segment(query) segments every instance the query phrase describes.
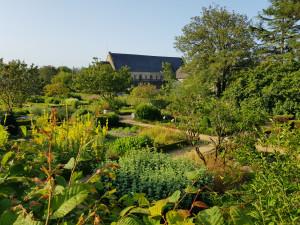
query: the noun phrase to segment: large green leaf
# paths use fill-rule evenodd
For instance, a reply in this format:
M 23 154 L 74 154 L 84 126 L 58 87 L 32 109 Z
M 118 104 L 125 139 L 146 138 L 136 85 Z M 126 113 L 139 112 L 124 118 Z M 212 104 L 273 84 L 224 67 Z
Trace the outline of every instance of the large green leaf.
M 168 224 L 172 225 L 175 224 L 179 223 L 179 222 L 183 223 L 184 219 L 185 218 L 182 218 L 178 212 L 174 210 L 169 211 L 167 212 L 166 217 Z
M 146 197 L 145 198 L 145 194 L 143 193 L 135 193 L 133 197 L 134 200 L 138 201 L 139 206 L 141 207 L 145 206 L 149 206 L 150 204 Z
M 210 208 L 202 211 L 198 213 L 195 219 L 196 224 L 203 225 L 223 225 L 224 223 L 224 221 L 223 216 L 221 211 L 217 206 Z
M 0 216 L 0 224 L 3 225 L 1 224 L 6 225 L 12 225 L 16 220 L 18 216 L 19 215 L 17 215 L 13 212 L 9 210 L 7 210 L 3 212 Z
M 52 208 L 54 212 L 51 218 L 54 219 L 61 218 L 68 214 L 70 212 L 77 206 L 83 202 L 87 197 L 89 192 L 88 191 L 86 186 L 82 185 L 73 185 L 72 187 L 64 189 L 63 193 L 54 197 L 53 200 Z
M 146 225 L 160 225 L 161 223 L 160 224 L 160 219 L 161 218 L 157 219 L 152 218 L 145 216 L 143 218 L 143 224 Z
M 9 210 L 6 210 L 0 217 L 0 224 L 3 225 L 43 225 L 43 223 L 39 221 L 36 221 L 33 219 L 31 214 L 23 215 L 22 213 L 18 215 L 16 213 Z
M 174 192 L 168 199 L 169 202 L 172 203 L 176 203 L 180 198 L 181 192 L 178 190 Z
M 21 183 L 26 184 L 24 183 L 28 184 L 31 181 L 30 178 L 24 177 L 8 177 L 4 178 L 0 178 L 0 184 L 6 183 L 4 184 L 13 183 Z
M 73 156 L 72 159 L 71 157 L 67 164 L 65 164 L 64 169 L 67 169 L 72 170 L 75 164 L 75 160 Z
M 162 211 L 165 206 L 167 205 L 168 201 L 167 199 L 162 199 L 164 200 L 160 200 L 155 203 L 154 206 L 153 206 L 149 208 L 150 214 L 153 217 L 157 216 L 161 216 L 162 215 Z
M 230 207 L 230 211 L 229 211 L 231 219 L 234 225 L 251 225 L 254 223 L 251 220 L 251 218 L 242 212 L 242 210 L 235 206 L 231 206 L 233 207 Z
M 3 157 L 2 156 L 1 165 L 4 167 L 9 160 L 14 156 L 14 152 L 12 151 L 8 151 L 10 152 L 5 153 Z
M 32 219 L 31 215 L 27 215 L 25 216 L 21 214 L 20 214 L 17 219 L 13 224 L 14 225 L 43 225 L 43 223 L 39 221 L 36 221 Z

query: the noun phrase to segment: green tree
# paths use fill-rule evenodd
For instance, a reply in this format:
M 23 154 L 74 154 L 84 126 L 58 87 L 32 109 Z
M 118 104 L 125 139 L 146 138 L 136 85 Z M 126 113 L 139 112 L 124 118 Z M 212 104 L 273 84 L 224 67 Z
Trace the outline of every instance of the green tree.
M 299 51 L 300 25 L 299 26 L 300 14 L 300 2 L 297 0 L 270 0 L 271 5 L 262 12 L 258 17 L 260 21 L 258 25 L 254 28 L 263 46 L 263 51 L 273 54 L 283 54 L 289 52 L 294 52 Z
M 108 100 L 114 97 L 118 93 L 126 91 L 130 87 L 131 83 L 131 75 L 128 68 L 124 67 L 117 71 L 114 71 L 112 67 L 107 64 L 103 64 L 96 60 L 87 68 L 83 68 L 77 75 L 76 84 L 77 89 L 86 93 L 91 93 L 100 95 L 103 98 Z
M 191 73 L 200 73 L 200 75 L 204 75 L 204 81 L 208 82 L 213 90 L 214 90 L 217 97 L 220 97 L 222 93 L 228 85 L 232 75 L 236 70 L 246 66 L 251 59 L 254 42 L 253 36 L 249 29 L 249 23 L 246 16 L 238 14 L 234 12 L 228 12 L 225 8 L 213 7 L 203 8 L 201 16 L 193 17 L 190 23 L 183 28 L 183 35 L 176 37 L 175 47 L 184 53 L 187 61 L 186 69 Z M 206 73 L 202 73 L 203 69 Z
M 62 69 L 60 72 L 51 79 L 51 84 L 49 84 L 44 87 L 44 91 L 47 96 L 66 96 L 73 89 L 73 74 L 70 72 L 64 72 Z
M 149 84 L 141 84 L 136 87 L 134 87 L 130 93 L 129 100 L 130 104 L 135 105 L 137 105 L 141 103 L 151 103 L 158 94 L 159 92 L 157 88 L 153 85 Z
M 39 74 L 42 81 L 45 85 L 50 84 L 51 82 L 51 80 L 58 72 L 57 68 L 53 67 L 55 66 L 48 65 L 50 66 L 44 66 L 39 68 Z
M 300 86 L 300 64 L 296 61 L 291 61 L 283 63 L 280 61 L 275 61 L 271 59 L 261 63 L 259 66 L 245 71 L 241 71 L 235 80 L 225 92 L 223 96 L 229 99 L 234 100 L 237 105 L 241 105 L 242 102 L 254 99 L 260 103 L 265 111 L 276 114 L 291 114 L 300 116 L 300 98 L 299 94 Z
M 176 80 L 176 74 L 172 67 L 173 66 L 169 63 L 163 63 L 162 66 L 162 71 L 164 83 L 162 89 L 165 90 L 166 93 L 169 93 L 172 87 L 173 87 Z
M 0 100 L 5 105 L 7 112 L 12 112 L 14 106 L 18 105 L 22 105 L 27 99 L 29 97 L 33 95 L 41 93 L 41 82 L 39 78 L 39 74 L 37 66 L 31 65 L 29 66 L 23 62 L 16 60 L 11 61 L 7 64 L 0 60 Z

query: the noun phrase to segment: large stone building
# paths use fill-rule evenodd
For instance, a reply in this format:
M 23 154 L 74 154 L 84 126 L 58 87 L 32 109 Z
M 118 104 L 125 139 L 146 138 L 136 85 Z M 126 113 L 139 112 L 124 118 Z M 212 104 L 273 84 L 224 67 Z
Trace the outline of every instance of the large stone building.
M 124 66 L 130 67 L 129 68 L 132 76 L 133 82 L 136 85 L 143 83 L 149 83 L 155 85 L 159 87 L 163 84 L 163 80 L 162 67 L 163 63 L 170 63 L 174 72 L 175 73 L 179 72 L 180 67 L 183 65 L 182 59 L 178 57 L 169 57 L 153 56 L 143 55 L 127 54 L 115 53 L 109 52 L 107 58 L 107 62 L 109 62 L 114 70 L 117 70 Z

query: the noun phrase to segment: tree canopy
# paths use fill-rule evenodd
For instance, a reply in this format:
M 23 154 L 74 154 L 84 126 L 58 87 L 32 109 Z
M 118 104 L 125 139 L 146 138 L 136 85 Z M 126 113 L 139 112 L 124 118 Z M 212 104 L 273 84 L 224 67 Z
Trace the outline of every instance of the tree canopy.
M 14 60 L 7 63 L 7 64 L 0 60 L 0 99 L 5 106 L 7 111 L 12 112 L 14 106 L 21 105 L 26 101 L 28 97 L 35 94 L 39 94 L 41 91 L 41 82 L 39 78 L 39 74 L 37 66 L 32 65 L 28 66 L 27 64 L 18 60 Z
M 94 61 L 88 68 L 84 68 L 77 74 L 76 85 L 79 90 L 84 92 L 89 93 L 97 94 L 104 98 L 108 99 L 112 97 L 118 93 L 126 91 L 126 89 L 130 87 L 131 83 L 131 75 L 128 68 L 124 67 L 117 71 L 114 71 L 112 67 L 107 64 L 103 64 L 98 61 Z
M 300 18 L 300 2 L 297 0 L 270 0 L 271 5 L 267 8 L 263 9 L 262 13 L 258 16 L 259 20 L 259 24 L 253 28 L 256 32 L 259 39 L 260 39 L 263 52 L 270 54 L 283 54 L 288 52 L 297 53 L 299 50 L 299 38 L 300 26 L 299 22 Z
M 246 16 L 233 12 L 228 12 L 225 8 L 215 7 L 211 7 L 207 8 L 203 8 L 201 16 L 193 17 L 190 23 L 183 28 L 183 35 L 176 37 L 175 47 L 184 53 L 188 63 L 186 69 L 191 73 L 198 73 L 206 69 L 204 81 L 208 82 L 215 91 L 216 96 L 219 98 L 227 86 L 234 71 L 243 67 L 251 60 L 251 56 L 254 45 L 254 41 L 253 36 L 249 29 L 249 22 Z

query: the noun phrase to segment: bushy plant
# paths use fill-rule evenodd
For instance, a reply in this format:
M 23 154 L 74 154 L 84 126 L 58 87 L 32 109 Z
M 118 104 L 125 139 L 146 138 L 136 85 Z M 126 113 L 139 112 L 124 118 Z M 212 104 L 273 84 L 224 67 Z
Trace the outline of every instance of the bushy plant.
M 119 125 L 119 118 L 117 114 L 115 113 L 108 113 L 106 114 L 101 114 L 101 115 L 97 117 L 96 122 L 97 120 L 97 124 L 101 124 L 101 126 L 105 126 L 108 121 L 108 127 L 114 127 Z
M 142 148 L 149 147 L 153 146 L 153 142 L 149 137 L 145 136 L 135 136 L 133 137 L 126 137 L 120 138 L 115 141 L 110 145 L 109 146 L 108 153 L 108 157 L 110 158 L 117 157 L 115 158 L 122 156 L 126 153 L 135 150 L 142 150 Z
M 82 96 L 80 94 L 72 92 L 70 92 L 69 94 L 68 92 L 68 97 L 71 98 L 75 98 L 79 100 L 82 100 Z
M 133 192 L 134 193 L 146 193 L 150 200 L 156 199 L 165 198 L 175 191 L 183 189 L 192 182 L 187 177 L 190 171 L 199 171 L 198 175 L 199 187 L 209 183 L 211 178 L 203 168 L 196 168 L 194 164 L 190 161 L 182 160 L 174 160 L 162 153 L 154 152 L 146 149 L 142 151 L 132 151 L 119 159 L 119 163 L 120 167 L 117 171 L 116 184 L 117 189 L 120 195 L 122 195 Z
M 151 103 L 151 102 L 157 95 L 159 91 L 158 90 L 154 85 L 148 84 L 141 84 L 138 86 L 133 88 L 129 96 L 128 97 L 128 102 L 132 105 L 136 106 L 142 103 L 147 104 Z
M 34 105 L 30 107 L 30 113 L 34 115 L 35 116 L 40 116 L 47 112 L 48 112 L 48 107 L 41 107 L 37 105 Z
M 72 118 L 76 118 L 87 115 L 88 114 L 92 114 L 92 112 L 90 110 L 86 109 L 80 109 L 82 108 L 78 109 L 72 114 Z
M 73 108 L 77 108 L 79 104 L 79 100 L 76 98 L 67 98 L 69 99 L 65 99 L 65 104 L 69 106 L 72 106 Z
M 51 97 L 47 97 L 45 100 L 45 103 L 52 104 L 60 104 L 61 100 L 58 98 Z
M 136 116 L 138 119 L 154 121 L 155 120 L 160 120 L 161 118 L 161 113 L 159 109 L 154 106 L 150 104 L 144 104 L 142 103 L 136 107 Z
M 4 146 L 5 146 L 6 142 L 7 143 L 9 135 L 5 128 L 1 125 L 0 126 L 0 148 Z
M 45 102 L 45 98 L 43 96 L 39 96 L 37 95 L 35 96 L 30 96 L 27 101 L 33 103 L 44 103 Z

